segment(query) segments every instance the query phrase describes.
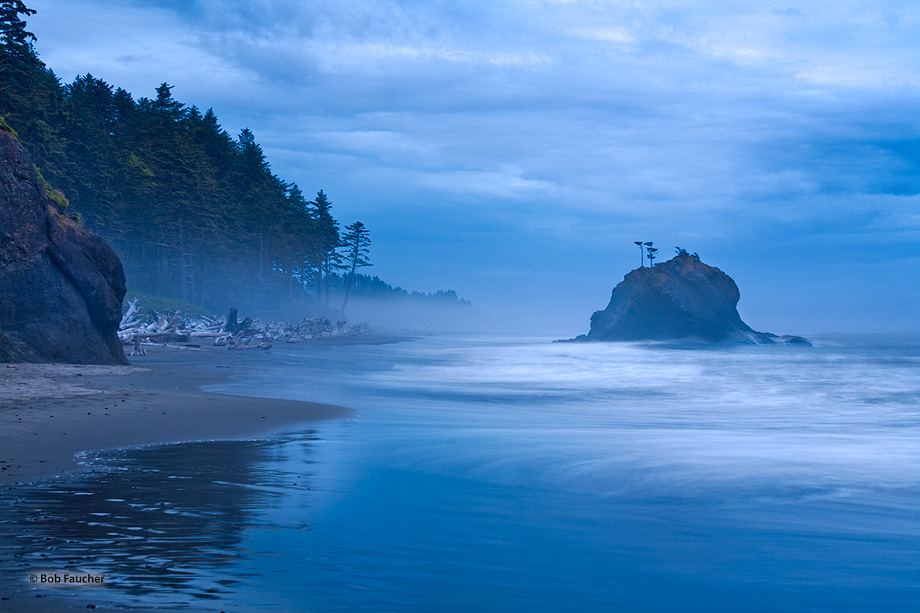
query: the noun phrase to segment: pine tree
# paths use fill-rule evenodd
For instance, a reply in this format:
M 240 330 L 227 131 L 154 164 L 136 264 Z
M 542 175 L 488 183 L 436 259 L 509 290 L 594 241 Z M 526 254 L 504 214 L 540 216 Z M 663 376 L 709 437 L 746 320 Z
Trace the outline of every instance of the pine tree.
M 316 259 L 317 245 L 315 229 L 309 206 L 301 190 L 294 182 L 286 186 L 287 202 L 287 213 L 276 257 L 276 268 L 286 276 L 287 292 L 288 298 L 295 298 L 295 283 L 301 292 L 305 291 L 312 280 L 311 263 Z
M 649 241 L 644 243 L 646 247 L 647 255 L 648 260 L 649 259 L 650 263 L 650 267 L 654 267 L 654 261 L 657 257 L 656 254 L 659 250 L 653 247 L 653 242 Z
M 26 29 L 25 18 L 36 13 L 19 0 L 1 0 L 0 5 L 0 115 L 18 134 L 20 142 L 27 148 L 34 162 L 46 179 L 55 185 L 61 185 L 63 174 L 57 171 L 65 165 L 64 141 L 57 132 L 63 121 L 61 106 L 62 88 L 58 79 L 39 59 L 33 48 L 34 35 Z
M 337 251 L 341 244 L 338 228 L 338 222 L 331 216 L 331 208 L 332 204 L 322 189 L 317 194 L 316 199 L 310 202 L 312 216 L 316 225 L 318 245 L 317 251 L 318 261 L 316 281 L 317 293 L 317 300 L 319 300 L 322 290 L 325 289 L 325 303 L 328 307 L 329 301 L 331 275 L 338 268 L 342 258 Z
M 357 221 L 346 227 L 347 231 L 341 241 L 345 251 L 344 256 L 346 263 L 350 270 L 342 307 L 342 311 L 344 312 L 354 280 L 357 268 L 373 266 L 368 260 L 370 240 L 368 230 L 362 222 Z
M 13 60 L 24 62 L 38 62 L 32 44 L 35 39 L 35 35 L 26 30 L 26 23 L 20 16 L 29 16 L 35 14 L 35 10 L 29 8 L 20 0 L 1 0 L 0 5 L 0 53 Z
M 240 249 L 250 254 L 250 266 L 254 272 L 257 291 L 257 305 L 262 306 L 273 277 L 274 263 L 273 254 L 279 249 L 284 217 L 288 207 L 285 184 L 272 174 L 262 149 L 255 140 L 253 133 L 247 128 L 241 131 L 236 147 L 238 152 L 234 173 L 233 207 L 235 221 L 238 225 L 240 238 L 244 241 Z
M 197 290 L 200 285 L 199 274 L 201 261 L 208 258 L 221 224 L 217 208 L 220 203 L 214 196 L 218 192 L 213 170 L 200 144 L 190 137 L 202 118 L 195 108 L 188 109 L 171 97 L 171 86 L 165 83 L 157 89 L 158 96 L 156 100 L 139 99 L 139 142 L 135 153 L 152 173 L 148 203 L 135 213 L 147 221 L 148 238 L 157 248 L 158 267 L 156 282 L 159 291 L 173 295 L 190 302 L 198 302 Z
M 645 266 L 644 265 L 644 256 L 643 241 L 634 241 L 634 245 L 635 244 L 639 247 L 640 253 L 640 268 Z
M 117 118 L 112 87 L 103 81 L 88 74 L 76 78 L 73 83 L 64 87 L 64 108 L 65 121 L 60 131 L 65 141 L 68 164 L 66 182 L 57 186 L 63 189 L 71 200 L 80 203 L 79 207 L 83 215 L 93 218 L 95 228 L 104 232 L 111 238 L 121 238 L 120 218 L 123 214 L 124 173 L 122 157 L 119 152 L 114 134 Z M 78 166 L 80 172 L 72 172 Z

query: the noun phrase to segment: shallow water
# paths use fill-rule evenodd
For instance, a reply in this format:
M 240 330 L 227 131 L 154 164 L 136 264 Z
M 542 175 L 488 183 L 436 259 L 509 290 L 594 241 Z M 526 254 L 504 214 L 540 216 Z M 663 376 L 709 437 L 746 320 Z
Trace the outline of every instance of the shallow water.
M 920 338 L 827 337 L 817 348 L 757 347 L 695 350 L 625 344 L 555 344 L 533 337 L 439 337 L 379 346 L 283 347 L 259 358 L 251 372 L 218 391 L 338 403 L 357 409 L 356 417 L 264 441 L 199 443 L 117 451 L 86 459 L 88 471 L 77 479 L 51 481 L 4 494 L 0 541 L 0 593 L 28 594 L 27 569 L 46 567 L 106 571 L 110 580 L 96 603 L 214 606 L 215 610 L 726 610 L 918 610 L 920 601 Z

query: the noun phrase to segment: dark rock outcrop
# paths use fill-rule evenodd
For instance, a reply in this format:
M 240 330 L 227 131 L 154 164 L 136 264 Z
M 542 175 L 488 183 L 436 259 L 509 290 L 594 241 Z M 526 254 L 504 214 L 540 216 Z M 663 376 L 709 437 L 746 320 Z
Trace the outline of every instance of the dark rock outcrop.
M 672 341 L 676 340 L 715 343 L 771 344 L 782 343 L 811 345 L 809 341 L 800 337 L 782 336 L 755 331 L 742 321 L 736 307 L 740 297 L 739 289 L 733 280 L 720 269 L 706 265 L 694 256 L 684 254 L 651 268 L 641 268 L 631 271 L 614 289 L 608 307 L 592 314 L 590 333 L 575 340 L 600 341 Z
M 0 308 L 0 362 L 54 362 L 108 364 L 128 364 L 116 334 L 121 317 L 121 305 L 126 290 L 123 268 L 117 256 L 105 242 L 65 216 L 63 208 L 48 195 L 29 156 L 11 133 L 0 126 Z

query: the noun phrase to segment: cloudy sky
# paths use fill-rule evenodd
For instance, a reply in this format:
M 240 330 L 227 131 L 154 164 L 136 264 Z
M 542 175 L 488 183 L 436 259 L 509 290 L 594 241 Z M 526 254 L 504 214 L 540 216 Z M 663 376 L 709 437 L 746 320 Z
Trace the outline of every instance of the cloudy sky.
M 920 5 L 912 0 L 776 0 L 470 0 L 30 0 L 38 13 L 29 20 L 41 58 L 66 82 L 88 72 L 141 97 L 168 81 L 178 101 L 214 110 L 229 133 L 251 127 L 278 175 L 310 193 L 325 189 L 341 222 L 362 221 L 372 230 L 374 273 L 394 284 L 419 291 L 454 288 L 488 316 L 559 333 L 585 333 L 591 311 L 605 307 L 613 286 L 640 261 L 634 240 L 652 240 L 668 258 L 678 244 L 732 275 L 742 290 L 740 312 L 753 328 L 781 333 L 920 330 Z

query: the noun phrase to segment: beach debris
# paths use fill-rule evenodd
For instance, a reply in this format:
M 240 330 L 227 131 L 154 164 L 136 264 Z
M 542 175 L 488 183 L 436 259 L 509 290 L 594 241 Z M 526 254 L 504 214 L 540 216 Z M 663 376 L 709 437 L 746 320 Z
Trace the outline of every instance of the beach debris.
M 272 344 L 263 342 L 256 345 L 229 345 L 227 349 L 236 350 L 254 350 L 252 349 L 261 350 L 266 350 L 271 348 Z
M 333 322 L 326 317 L 306 318 L 294 323 L 286 321 L 260 320 L 247 317 L 240 322 L 237 309 L 231 309 L 226 317 L 211 317 L 200 315 L 183 316 L 180 310 L 161 313 L 153 310 L 145 311 L 136 298 L 129 303 L 118 332 L 118 338 L 124 344 L 134 344 L 130 356 L 147 355 L 144 346 L 162 343 L 187 343 L 205 339 L 212 339 L 215 346 L 236 350 L 251 349 L 267 350 L 276 342 L 294 343 L 332 337 L 354 337 L 365 333 L 370 329 L 366 323 L 350 324 L 344 321 Z
M 121 320 L 119 330 L 136 326 L 139 320 L 138 305 L 139 299 L 134 297 L 134 301 L 129 302 L 128 308 Z

